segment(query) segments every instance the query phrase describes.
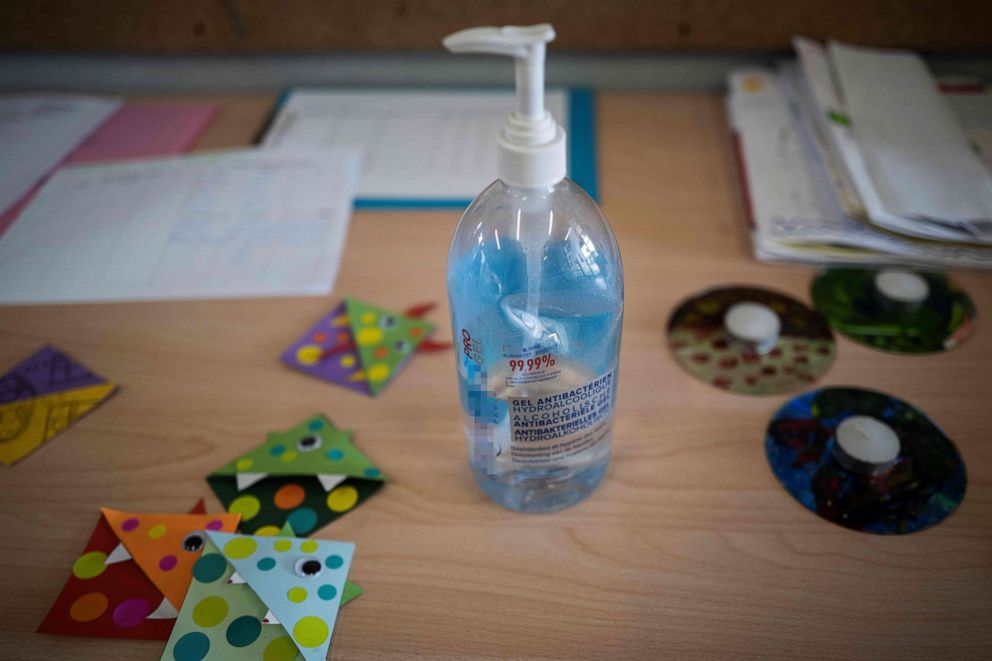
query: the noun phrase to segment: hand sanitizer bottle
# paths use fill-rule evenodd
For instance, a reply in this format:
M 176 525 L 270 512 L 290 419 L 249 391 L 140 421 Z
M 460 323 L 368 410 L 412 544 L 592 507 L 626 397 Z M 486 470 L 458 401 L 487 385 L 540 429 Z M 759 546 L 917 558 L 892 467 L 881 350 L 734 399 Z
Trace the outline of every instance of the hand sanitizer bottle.
M 578 186 L 566 178 L 566 134 L 544 108 L 544 45 L 556 36 L 550 24 L 526 27 L 474 28 L 448 35 L 443 44 L 454 53 L 492 53 L 516 58 L 516 107 L 498 136 L 498 179 L 483 191 L 465 211 L 454 234 L 447 263 L 447 282 L 454 338 L 457 342 L 456 366 L 471 470 L 483 491 L 499 505 L 521 512 L 548 512 L 568 507 L 586 498 L 602 480 L 610 457 L 623 307 L 623 273 L 618 247 L 609 225 L 595 202 Z

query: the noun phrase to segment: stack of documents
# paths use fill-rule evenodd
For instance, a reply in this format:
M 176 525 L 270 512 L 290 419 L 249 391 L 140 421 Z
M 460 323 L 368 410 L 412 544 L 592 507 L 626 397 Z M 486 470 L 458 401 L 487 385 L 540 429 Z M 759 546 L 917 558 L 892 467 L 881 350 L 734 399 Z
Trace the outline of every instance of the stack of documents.
M 0 139 L 8 148 L 0 157 L 0 304 L 323 295 L 332 289 L 345 244 L 352 206 L 390 208 L 463 207 L 497 177 L 496 137 L 516 98 L 511 90 L 348 90 L 294 90 L 284 94 L 258 147 L 182 157 L 119 159 L 170 151 L 177 143 L 187 146 L 185 127 L 201 130 L 212 113 L 181 114 L 139 111 L 116 113 L 119 101 L 80 97 L 22 97 L 0 100 Z M 593 97 L 588 90 L 551 90 L 546 106 L 570 132 L 568 173 L 595 197 L 596 183 Z M 117 159 L 115 163 L 75 164 L 105 158 Z M 62 167 L 43 183 L 44 176 L 61 163 Z
M 62 165 L 88 163 L 184 153 L 189 150 L 216 113 L 216 107 L 209 104 L 187 103 L 123 103 L 91 133 L 91 122 L 75 123 L 72 117 L 88 106 L 98 108 L 107 104 L 106 100 L 83 97 L 33 97 L 23 96 L 6 99 L 0 103 L 0 116 L 5 115 L 4 110 L 12 105 L 36 107 L 45 100 L 74 111 L 64 114 L 59 123 L 69 144 L 86 138 L 60 161 Z M 53 137 L 46 132 L 51 126 L 44 125 L 52 120 L 26 117 L 22 114 L 15 138 L 17 152 L 30 154 L 27 160 L 4 161 L 7 167 L 4 171 L 14 179 L 24 176 L 32 157 L 40 156 L 43 147 Z M 0 236 L 12 225 L 43 183 L 42 178 L 16 203 L 0 212 Z M 68 130 L 71 123 L 74 130 Z
M 0 166 L 0 214 L 4 212 L 28 194 L 34 186 L 121 106 L 120 100 L 95 97 L 50 95 L 52 96 L 16 96 L 0 99 Z
M 729 116 L 737 141 L 749 203 L 755 256 L 761 260 L 878 264 L 903 263 L 921 266 L 992 268 L 992 177 L 977 148 L 976 124 L 992 128 L 992 117 L 979 111 L 991 105 L 967 104 L 969 132 L 919 58 L 911 53 L 863 49 L 832 43 L 828 48 L 804 39 L 794 41 L 799 61 L 781 64 L 776 70 L 752 69 L 734 71 L 730 77 Z

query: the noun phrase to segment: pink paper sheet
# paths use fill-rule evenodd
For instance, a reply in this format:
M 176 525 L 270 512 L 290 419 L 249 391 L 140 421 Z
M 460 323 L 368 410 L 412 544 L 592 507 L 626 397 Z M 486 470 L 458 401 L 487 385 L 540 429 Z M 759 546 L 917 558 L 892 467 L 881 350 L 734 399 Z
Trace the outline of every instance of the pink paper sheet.
M 182 153 L 190 149 L 217 112 L 217 106 L 206 104 L 140 104 L 126 103 L 97 129 L 66 158 L 63 164 L 93 162 Z M 44 179 L 0 217 L 0 237 L 6 232 L 44 183 Z

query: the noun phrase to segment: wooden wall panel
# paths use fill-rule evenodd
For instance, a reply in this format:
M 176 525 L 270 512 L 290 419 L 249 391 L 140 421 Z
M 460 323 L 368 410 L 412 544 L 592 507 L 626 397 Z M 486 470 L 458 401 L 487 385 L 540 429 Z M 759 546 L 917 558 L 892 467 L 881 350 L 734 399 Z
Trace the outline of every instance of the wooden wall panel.
M 680 51 L 693 50 L 746 51 L 788 50 L 790 34 L 800 33 L 817 38 L 831 37 L 862 44 L 909 47 L 929 51 L 992 51 L 992 0 L 543 0 L 367 0 L 354 2 L 309 0 L 1 0 L 0 5 L 0 51 L 157 52 L 293 52 L 437 50 L 443 35 L 466 26 L 553 22 L 559 34 L 555 48 L 582 51 Z

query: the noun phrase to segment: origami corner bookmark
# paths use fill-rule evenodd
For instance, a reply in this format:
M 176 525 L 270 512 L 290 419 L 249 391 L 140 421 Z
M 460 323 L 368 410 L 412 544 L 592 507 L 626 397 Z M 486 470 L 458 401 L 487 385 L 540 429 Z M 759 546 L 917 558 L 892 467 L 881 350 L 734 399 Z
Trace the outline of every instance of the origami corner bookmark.
M 71 574 L 38 631 L 53 634 L 167 640 L 192 577 L 194 563 L 199 557 L 206 539 L 204 531 L 235 531 L 239 517 L 231 514 L 205 515 L 202 498 L 189 514 L 129 513 L 103 508 L 101 517 L 83 553 L 75 562 Z
M 326 381 L 347 387 L 368 395 L 377 395 L 416 351 L 436 351 L 450 348 L 450 343 L 435 343 L 426 338 L 434 329 L 433 324 L 419 319 L 433 308 L 432 304 L 416 306 L 400 314 L 364 303 L 347 297 L 343 302 L 322 318 L 282 354 L 281 361 L 288 366 Z
M 46 345 L 0 378 L 0 463 L 11 465 L 36 449 L 44 442 L 60 433 L 112 395 L 117 386 L 92 372 L 56 348 Z
M 161 659 L 171 661 L 198 661 L 202 659 L 257 659 L 290 661 L 299 657 L 309 661 L 323 661 L 326 657 L 340 606 L 362 591 L 346 581 L 355 547 L 351 543 L 277 536 L 251 536 L 208 531 L 205 550 L 193 569 L 193 581 Z
M 324 415 L 315 415 L 284 432 L 268 434 L 267 439 L 262 445 L 230 462 L 207 477 L 208 483 L 229 512 L 240 514 L 242 518 L 240 530 L 250 534 L 275 535 L 287 522 L 297 536 L 306 536 L 346 513 L 376 492 L 386 480 L 386 476 L 363 454 L 351 444 L 351 432 L 339 429 Z

